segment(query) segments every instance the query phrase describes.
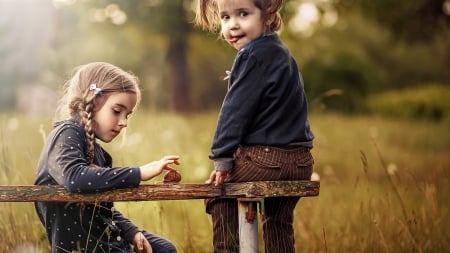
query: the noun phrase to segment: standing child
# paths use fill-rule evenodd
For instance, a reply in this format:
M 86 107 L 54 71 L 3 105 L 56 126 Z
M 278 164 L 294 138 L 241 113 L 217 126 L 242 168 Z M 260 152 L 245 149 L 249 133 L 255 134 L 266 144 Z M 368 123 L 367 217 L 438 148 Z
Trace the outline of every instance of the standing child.
M 199 4 L 195 23 L 211 31 L 220 28 L 222 37 L 238 51 L 228 79 L 228 91 L 224 99 L 212 145 L 210 157 L 214 162 L 214 170 L 207 181 L 217 186 L 225 182 L 238 182 L 268 180 L 310 180 L 314 162 L 310 150 L 313 146 L 313 136 L 308 121 L 308 110 L 303 81 L 295 61 L 276 33 L 282 24 L 279 12 L 283 0 L 199 0 Z M 263 233 L 265 244 L 265 252 L 270 253 L 278 252 L 282 253 L 294 252 L 293 212 L 299 197 L 275 197 L 265 199 L 263 209 L 265 219 L 263 223 Z M 212 215 L 213 227 L 213 244 L 215 252 L 237 252 L 239 248 L 238 229 L 238 203 L 236 199 L 213 199 L 206 201 L 206 211 Z
M 121 188 L 136 187 L 143 181 L 147 181 L 169 169 L 171 164 L 179 164 L 179 156 L 170 155 L 142 166 L 112 167 L 112 157 L 97 143 L 96 138 L 108 144 L 128 125 L 128 117 L 132 114 L 140 100 L 140 92 L 136 77 L 111 64 L 99 62 L 82 65 L 67 83 L 64 105 L 68 115 L 66 119 L 57 123 L 47 139 L 39 161 L 36 185 L 61 185 L 69 191 L 79 193 L 92 193 Z M 90 203 L 86 204 L 73 202 L 35 202 L 37 213 L 46 231 L 53 252 L 132 252 L 132 244 L 136 252 L 176 252 L 175 246 L 168 240 L 140 229 L 118 211 L 112 202 Z

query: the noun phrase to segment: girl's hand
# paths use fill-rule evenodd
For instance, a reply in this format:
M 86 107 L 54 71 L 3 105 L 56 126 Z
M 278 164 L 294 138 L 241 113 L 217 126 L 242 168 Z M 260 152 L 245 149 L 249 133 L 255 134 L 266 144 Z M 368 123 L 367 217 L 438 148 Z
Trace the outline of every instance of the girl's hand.
M 141 181 L 146 181 L 151 179 L 161 174 L 163 170 L 175 170 L 168 165 L 174 164 L 179 165 L 179 156 L 175 155 L 167 155 L 169 156 L 165 156 L 158 161 L 154 161 L 140 167 L 141 173 Z
M 133 241 L 134 251 L 137 253 L 153 253 L 152 248 L 150 244 L 143 234 L 141 233 L 143 232 L 140 232 L 136 233 L 133 239 Z

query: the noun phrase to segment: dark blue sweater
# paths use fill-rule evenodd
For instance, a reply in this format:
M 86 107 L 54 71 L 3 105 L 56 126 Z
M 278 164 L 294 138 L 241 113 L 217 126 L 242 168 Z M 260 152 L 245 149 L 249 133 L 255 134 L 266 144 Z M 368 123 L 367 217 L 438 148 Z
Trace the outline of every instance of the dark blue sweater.
M 295 61 L 288 50 L 274 32 L 263 36 L 253 41 L 240 50 L 236 57 L 230 74 L 227 93 L 224 99 L 212 145 L 210 159 L 214 160 L 216 170 L 225 171 L 230 171 L 233 165 L 232 158 L 234 153 L 240 145 L 289 146 L 303 146 L 313 148 L 313 137 L 308 120 L 308 107 L 302 78 Z

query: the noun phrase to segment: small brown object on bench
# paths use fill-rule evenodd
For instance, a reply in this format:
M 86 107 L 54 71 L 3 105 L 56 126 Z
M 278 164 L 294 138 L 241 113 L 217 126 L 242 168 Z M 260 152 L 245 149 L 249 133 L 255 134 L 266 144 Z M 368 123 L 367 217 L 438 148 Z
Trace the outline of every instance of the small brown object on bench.
M 177 170 L 173 169 L 169 169 L 165 174 L 163 178 L 163 183 L 179 183 L 181 180 L 181 175 Z

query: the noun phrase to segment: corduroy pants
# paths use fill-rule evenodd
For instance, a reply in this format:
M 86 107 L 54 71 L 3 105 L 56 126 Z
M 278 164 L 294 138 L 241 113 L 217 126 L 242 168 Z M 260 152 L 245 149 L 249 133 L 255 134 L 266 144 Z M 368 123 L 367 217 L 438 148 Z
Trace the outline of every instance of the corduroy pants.
M 269 181 L 294 180 L 309 180 L 311 176 L 313 169 L 314 160 L 310 152 L 310 148 L 300 147 L 242 146 L 236 151 L 234 159 L 235 163 L 234 167 L 227 182 Z M 300 197 L 274 197 L 265 199 L 260 211 L 264 214 L 262 223 L 264 243 L 265 243 L 265 253 L 288 253 L 295 252 L 294 243 L 293 218 L 293 211 Z M 209 199 L 205 201 L 207 213 L 211 214 L 213 226 L 213 239 L 214 253 L 239 252 L 238 203 L 236 199 Z

